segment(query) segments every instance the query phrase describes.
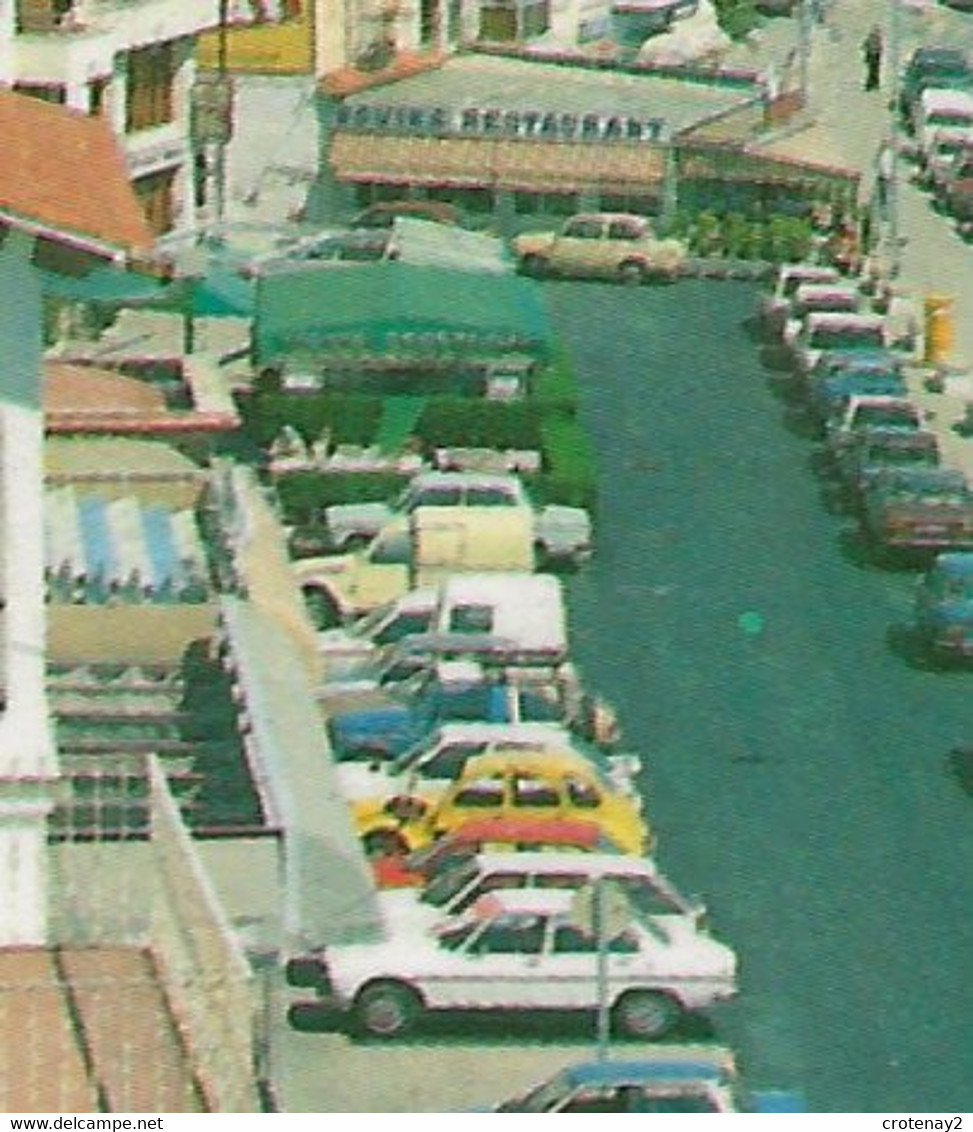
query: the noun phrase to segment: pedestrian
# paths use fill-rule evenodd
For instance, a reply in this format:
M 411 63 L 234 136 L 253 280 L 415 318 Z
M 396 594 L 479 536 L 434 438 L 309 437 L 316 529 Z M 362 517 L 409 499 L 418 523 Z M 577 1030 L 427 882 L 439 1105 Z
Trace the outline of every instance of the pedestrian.
M 875 188 L 875 198 L 878 217 L 881 222 L 887 222 L 889 218 L 889 209 L 895 162 L 895 155 L 890 141 L 884 141 L 881 146 L 878 153 L 876 163 Z
M 883 40 L 881 30 L 877 25 L 873 25 L 868 34 L 862 42 L 861 48 L 865 67 L 865 73 L 864 90 L 869 91 L 878 90 L 883 50 Z

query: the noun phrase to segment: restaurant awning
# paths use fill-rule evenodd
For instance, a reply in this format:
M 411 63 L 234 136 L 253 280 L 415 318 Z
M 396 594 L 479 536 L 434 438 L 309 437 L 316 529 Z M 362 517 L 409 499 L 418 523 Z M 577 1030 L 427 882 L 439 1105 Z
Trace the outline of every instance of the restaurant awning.
M 567 142 L 480 138 L 380 136 L 341 132 L 333 137 L 328 157 L 336 179 L 348 181 L 384 181 L 539 192 L 637 192 L 658 187 L 664 171 L 664 149 L 644 142 L 603 146 Z

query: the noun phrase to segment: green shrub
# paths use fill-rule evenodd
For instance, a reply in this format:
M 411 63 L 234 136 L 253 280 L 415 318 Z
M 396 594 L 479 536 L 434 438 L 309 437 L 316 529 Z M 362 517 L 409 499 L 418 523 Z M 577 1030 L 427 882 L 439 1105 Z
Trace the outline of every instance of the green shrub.
M 761 22 L 754 0 L 714 0 L 718 23 L 721 29 L 733 39 L 739 39 L 744 37 L 756 28 Z
M 543 449 L 544 470 L 539 476 L 529 478 L 532 495 L 538 504 L 554 502 L 593 509 L 596 501 L 596 468 L 594 454 L 586 432 L 576 419 L 562 415 L 549 415 L 541 425 Z
M 550 363 L 534 375 L 532 380 L 531 401 L 541 412 L 556 411 L 571 415 L 575 413 L 577 405 L 577 381 L 570 361 L 565 351 L 559 351 Z
M 245 430 L 258 445 L 265 447 L 276 437 L 285 423 L 295 427 L 307 443 L 316 440 L 326 427 L 330 432 L 332 443 L 366 445 L 371 444 L 378 430 L 382 409 L 381 397 L 366 394 L 296 393 L 265 391 L 239 398 L 239 406 Z
M 287 522 L 293 524 L 308 524 L 320 519 L 323 509 L 334 504 L 385 501 L 393 501 L 408 482 L 408 477 L 392 473 L 325 473 L 310 471 L 299 471 L 280 477 L 276 482 L 277 494 Z
M 539 407 L 528 401 L 500 402 L 449 397 L 437 397 L 429 400 L 417 425 L 416 432 L 426 447 L 477 447 L 527 449 L 538 449 L 541 440 Z

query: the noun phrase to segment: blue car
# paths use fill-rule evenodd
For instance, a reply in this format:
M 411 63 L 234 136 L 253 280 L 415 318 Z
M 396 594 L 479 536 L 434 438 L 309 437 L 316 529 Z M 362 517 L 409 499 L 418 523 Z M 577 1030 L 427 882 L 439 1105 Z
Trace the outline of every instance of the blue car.
M 895 371 L 847 369 L 822 379 L 811 388 L 809 399 L 809 411 L 816 420 L 822 423 L 839 410 L 852 396 L 883 396 L 906 397 L 907 388 L 902 378 Z
M 637 1061 L 589 1061 L 565 1067 L 552 1077 L 524 1093 L 500 1104 L 490 1111 L 512 1113 L 673 1113 L 802 1112 L 807 1109 L 803 1099 L 795 1093 L 773 1091 L 745 1095 L 737 1078 L 732 1055 L 722 1050 L 674 1049 L 668 1053 Z
M 445 722 L 473 722 L 506 723 L 531 722 L 558 723 L 564 718 L 564 707 L 556 688 L 544 686 L 525 688 L 504 682 L 490 680 L 472 670 L 476 666 L 462 665 L 463 676 L 456 678 L 461 662 L 457 662 L 447 679 L 431 677 L 414 696 L 388 700 L 387 704 L 340 712 L 329 720 L 328 729 L 333 755 L 339 761 L 393 759 L 419 743 L 438 725 Z M 440 677 L 448 666 L 441 665 Z
M 937 655 L 964 658 L 973 656 L 973 552 L 951 552 L 938 555 L 932 567 L 920 579 L 916 600 L 916 625 L 920 638 L 927 649 Z

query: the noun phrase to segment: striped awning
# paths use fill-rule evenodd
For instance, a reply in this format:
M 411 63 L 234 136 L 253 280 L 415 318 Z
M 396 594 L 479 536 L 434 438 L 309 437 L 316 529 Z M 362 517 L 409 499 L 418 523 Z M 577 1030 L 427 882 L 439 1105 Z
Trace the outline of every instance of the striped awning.
M 340 132 L 333 137 L 328 156 L 335 178 L 345 181 L 381 181 L 539 192 L 638 192 L 657 188 L 663 177 L 664 149 L 644 142 L 606 145 L 496 138 L 445 138 L 381 136 Z

